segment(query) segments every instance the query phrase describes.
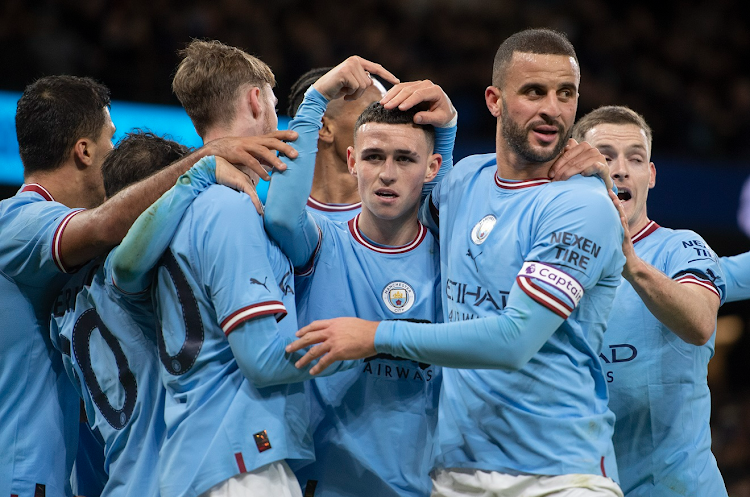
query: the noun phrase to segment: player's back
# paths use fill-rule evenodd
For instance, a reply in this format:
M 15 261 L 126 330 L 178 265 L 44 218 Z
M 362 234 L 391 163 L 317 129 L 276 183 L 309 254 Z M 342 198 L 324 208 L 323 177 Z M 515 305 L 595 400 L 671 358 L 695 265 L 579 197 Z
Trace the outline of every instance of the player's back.
M 62 231 L 61 227 L 74 211 L 54 201 L 48 193 L 35 185 L 27 185 L 21 193 L 0 202 L 0 293 L 2 297 L 0 317 L 3 327 L 0 336 L 0 417 L 0 491 L 3 495 L 33 495 L 37 490 L 52 495 L 70 495 L 69 477 L 75 455 L 79 412 L 79 401 L 73 387 L 64 372 L 61 358 L 52 347 L 49 334 L 49 310 L 56 294 L 69 277 L 55 263 L 55 236 Z
M 577 473 L 616 475 L 611 439 L 614 417 L 607 407 L 606 386 L 598 359 L 603 334 L 624 259 L 621 251 L 622 229 L 601 180 L 579 177 L 553 184 L 546 178 L 512 182 L 498 177 L 494 154 L 467 158 L 456 166 L 438 189 L 444 318 L 448 321 L 461 321 L 497 315 L 504 309 L 510 290 L 516 282 L 535 301 L 566 320 L 519 371 L 445 369 L 438 432 L 440 443 L 438 467 L 478 467 L 489 464 L 492 470 L 508 473 L 554 474 Z M 566 279 L 570 284 L 555 286 Z
M 359 368 L 312 380 L 311 398 L 312 418 L 317 462 L 296 471 L 301 483 L 310 487 L 310 479 L 318 483 L 314 494 L 324 496 L 373 495 L 383 496 L 396 495 L 418 496 L 429 495 L 431 484 L 429 477 L 431 447 L 437 416 L 437 404 L 441 375 L 439 367 L 383 355 L 367 358 Z M 432 236 L 422 224 L 414 240 L 402 247 L 385 247 L 368 240 L 358 227 L 359 215 L 347 223 L 338 223 L 315 216 L 322 238 L 315 256 L 315 263 L 306 274 L 296 278 L 299 325 L 303 326 L 315 320 L 346 316 L 353 316 L 370 320 L 407 319 L 435 322 L 440 320 L 438 245 Z
M 607 378 L 610 395 L 610 407 L 616 415 L 614 442 L 620 471 L 621 485 L 626 496 L 670 495 L 727 495 L 715 458 L 711 452 L 710 415 L 711 402 L 707 379 L 707 366 L 714 352 L 715 333 L 703 346 L 688 344 L 659 321 L 648 309 L 630 283 L 623 279 L 617 291 L 600 358 Z M 667 229 L 652 222 L 632 237 L 637 256 L 674 280 L 683 282 L 687 279 L 719 294 L 725 292 L 717 258 L 701 237 L 692 231 Z
M 125 298 L 111 284 L 111 273 L 101 258 L 84 266 L 61 290 L 52 306 L 51 337 L 63 357 L 63 362 L 70 378 L 76 385 L 83 400 L 90 426 L 104 444 L 105 468 L 109 476 L 103 492 L 108 496 L 158 496 L 158 453 L 165 436 L 164 413 L 164 392 L 160 382 L 156 344 L 155 318 L 149 294 Z
M 168 250 L 158 265 L 157 310 L 162 325 L 159 341 L 162 380 L 167 390 L 165 414 L 168 436 L 161 451 L 162 471 L 161 491 L 164 496 L 194 496 L 231 477 L 283 459 L 312 460 L 312 448 L 307 431 L 309 416 L 303 385 L 299 383 L 260 388 L 248 381 L 238 366 L 226 336 L 238 324 L 258 316 L 273 314 L 277 316 L 280 336 L 291 338 L 297 330 L 294 296 L 294 283 L 290 263 L 277 246 L 269 241 L 249 197 L 221 186 L 212 186 L 198 196 L 183 217 Z M 258 276 L 254 270 L 269 267 L 268 276 Z

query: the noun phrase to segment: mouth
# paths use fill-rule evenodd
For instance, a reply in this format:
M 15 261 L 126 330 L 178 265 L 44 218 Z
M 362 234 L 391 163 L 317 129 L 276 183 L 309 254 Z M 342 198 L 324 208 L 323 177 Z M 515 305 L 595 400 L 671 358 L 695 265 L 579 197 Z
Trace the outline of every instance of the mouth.
M 628 201 L 632 199 L 632 195 L 629 189 L 622 187 L 618 187 L 618 192 L 617 196 L 620 201 L 624 202 Z
M 557 126 L 545 124 L 532 127 L 532 131 L 534 132 L 537 137 L 539 141 L 546 143 L 551 143 L 557 138 L 561 131 Z
M 380 189 L 376 191 L 375 190 L 375 195 L 384 199 L 394 199 L 398 197 L 397 193 L 391 190 L 387 189 Z

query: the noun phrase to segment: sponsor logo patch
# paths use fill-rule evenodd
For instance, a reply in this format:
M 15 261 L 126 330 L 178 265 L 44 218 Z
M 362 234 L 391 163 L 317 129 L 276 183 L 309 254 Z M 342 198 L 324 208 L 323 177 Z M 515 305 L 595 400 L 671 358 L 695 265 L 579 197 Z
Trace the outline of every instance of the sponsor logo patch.
M 415 293 L 412 287 L 407 283 L 400 281 L 395 281 L 388 284 L 384 289 L 382 293 L 382 298 L 388 309 L 397 314 L 399 314 L 407 311 L 413 306 L 415 298 Z

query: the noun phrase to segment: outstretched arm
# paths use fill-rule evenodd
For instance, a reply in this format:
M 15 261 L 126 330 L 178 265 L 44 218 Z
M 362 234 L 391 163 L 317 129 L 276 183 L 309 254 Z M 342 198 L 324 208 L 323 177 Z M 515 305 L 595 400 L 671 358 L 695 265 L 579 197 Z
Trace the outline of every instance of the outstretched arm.
M 750 252 L 728 257 L 722 257 L 720 261 L 727 285 L 726 296 L 726 301 L 731 302 L 750 299 Z
M 400 357 L 443 366 L 456 368 L 517 370 L 523 367 L 563 322 L 563 318 L 533 300 L 514 284 L 508 298 L 508 304 L 499 316 L 460 322 L 437 324 L 426 324 L 395 321 L 372 322 L 354 318 L 341 318 L 313 322 L 298 332 L 299 339 L 286 348 L 287 352 L 295 352 L 316 343 L 296 365 L 307 368 L 314 359 L 320 358 L 319 362 L 309 372 L 316 375 L 337 360 L 364 358 L 379 353 L 386 353 Z
M 282 140 L 294 140 L 295 134 L 289 131 L 277 132 L 262 137 L 224 138 L 210 142 L 191 154 L 161 171 L 125 189 L 105 202 L 99 207 L 81 212 L 70 219 L 61 235 L 60 254 L 64 267 L 76 267 L 109 250 L 121 241 L 136 218 L 174 184 L 178 178 L 204 156 L 217 155 L 223 157 L 251 176 L 251 171 L 263 178 L 269 178 L 262 163 L 284 168 L 283 163 L 274 155 L 273 150 L 278 150 L 288 155 L 296 156 L 294 149 Z

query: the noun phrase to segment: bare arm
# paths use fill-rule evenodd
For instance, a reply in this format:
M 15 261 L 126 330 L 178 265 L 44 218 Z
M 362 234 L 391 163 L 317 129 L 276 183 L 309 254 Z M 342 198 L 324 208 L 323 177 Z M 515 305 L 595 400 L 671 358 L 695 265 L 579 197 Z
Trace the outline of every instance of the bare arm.
M 651 313 L 662 323 L 685 342 L 695 345 L 703 345 L 709 340 L 715 330 L 718 309 L 720 305 L 720 298 L 712 291 L 698 284 L 681 283 L 671 278 L 638 257 L 634 250 L 624 212 L 616 196 L 610 190 L 610 196 L 617 207 L 625 230 L 623 245 L 623 252 L 626 258 L 626 263 L 623 269 L 623 276 L 633 287 Z
M 285 166 L 272 150 L 277 150 L 292 157 L 296 156 L 296 150 L 281 140 L 294 140 L 296 133 L 288 131 L 278 131 L 267 135 L 258 137 L 224 138 L 210 142 L 191 154 L 161 171 L 125 189 L 96 208 L 84 211 L 72 218 L 63 231 L 60 244 L 60 254 L 67 267 L 76 267 L 109 250 L 121 241 L 137 217 L 150 205 L 174 185 L 178 178 L 204 156 L 215 155 L 223 157 L 249 176 L 251 171 L 266 179 L 270 177 L 265 169 L 264 164 L 284 170 Z

